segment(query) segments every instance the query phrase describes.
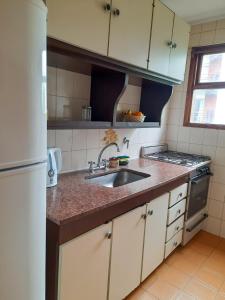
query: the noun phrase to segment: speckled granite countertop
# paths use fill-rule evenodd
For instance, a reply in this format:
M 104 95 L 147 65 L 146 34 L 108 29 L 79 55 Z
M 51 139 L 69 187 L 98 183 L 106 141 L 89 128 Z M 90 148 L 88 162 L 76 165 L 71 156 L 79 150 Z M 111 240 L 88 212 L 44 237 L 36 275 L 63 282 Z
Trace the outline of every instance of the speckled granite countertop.
M 153 190 L 158 189 L 164 185 L 174 181 L 179 178 L 187 176 L 193 169 L 191 168 L 155 161 L 144 159 L 134 159 L 136 160 L 131 160 L 127 168 L 136 171 L 146 173 L 151 175 L 150 177 L 122 186 L 114 188 L 105 187 L 90 183 L 84 177 L 89 175 L 88 172 L 74 172 L 61 175 L 57 186 L 47 190 L 47 219 L 59 226 L 81 219 L 97 212 L 99 213 L 105 209 L 107 209 L 116 205 L 122 205 L 124 201 L 133 201 L 130 198 L 136 197 Z M 98 173 L 102 173 L 102 171 L 98 171 Z

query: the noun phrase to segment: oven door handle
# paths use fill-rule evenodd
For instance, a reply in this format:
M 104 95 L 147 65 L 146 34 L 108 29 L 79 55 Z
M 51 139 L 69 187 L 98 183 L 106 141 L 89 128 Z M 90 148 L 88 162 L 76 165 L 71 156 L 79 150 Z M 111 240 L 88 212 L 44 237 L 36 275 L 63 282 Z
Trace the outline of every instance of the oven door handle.
M 197 179 L 192 179 L 191 182 L 191 184 L 199 184 L 200 183 L 207 178 L 211 176 L 213 176 L 211 172 L 210 174 L 204 175 L 200 177 L 195 178 Z
M 201 219 L 191 227 L 186 229 L 187 232 L 191 232 L 200 224 L 206 219 L 208 218 L 208 214 L 205 213 Z

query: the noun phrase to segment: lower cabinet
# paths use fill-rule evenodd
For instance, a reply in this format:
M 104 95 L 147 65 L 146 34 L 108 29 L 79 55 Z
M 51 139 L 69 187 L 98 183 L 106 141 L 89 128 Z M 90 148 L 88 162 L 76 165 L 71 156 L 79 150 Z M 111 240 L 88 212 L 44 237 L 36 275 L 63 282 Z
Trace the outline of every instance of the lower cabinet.
M 150 273 L 151 273 L 160 265 L 164 258 L 164 254 L 166 233 L 167 218 L 169 197 L 169 193 L 164 195 L 151 201 L 147 206 L 147 213 L 146 222 L 144 243 L 143 256 L 143 262 L 141 279 L 142 281 L 148 277 Z
M 110 272 L 109 289 L 109 300 L 120 300 L 125 297 L 140 284 L 140 281 L 142 262 L 143 244 L 144 236 L 146 213 L 146 204 L 125 214 L 113 220 L 113 234 L 112 239 L 111 262 Z
M 184 219 L 185 204 L 186 198 L 169 208 L 169 193 L 166 193 L 147 204 L 132 210 L 112 220 L 112 222 L 102 225 L 60 246 L 59 256 L 58 296 L 57 300 L 85 300 L 89 299 L 96 300 L 120 300 L 125 298 L 129 294 L 158 267 L 161 263 L 182 241 L 182 231 Z
M 59 277 L 58 286 L 58 300 L 89 300 L 87 299 L 96 300 L 107 300 L 107 292 L 109 268 L 110 256 L 110 249 L 111 241 L 110 236 L 112 228 L 112 223 L 110 223 L 103 225 L 80 236 L 71 241 L 64 244 L 60 247 Z

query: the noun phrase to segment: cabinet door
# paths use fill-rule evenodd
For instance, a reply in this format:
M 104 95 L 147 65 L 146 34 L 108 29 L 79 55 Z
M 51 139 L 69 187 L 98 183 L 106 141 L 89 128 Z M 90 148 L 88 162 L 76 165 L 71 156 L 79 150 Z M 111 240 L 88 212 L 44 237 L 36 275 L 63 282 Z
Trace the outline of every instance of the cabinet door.
M 172 33 L 173 25 L 174 13 L 165 6 L 158 0 L 156 0 L 153 14 L 153 18 L 151 38 L 150 47 L 149 60 L 149 64 L 148 69 L 155 72 L 165 75 L 168 75 L 169 63 L 171 45 L 169 45 L 172 39 Z
M 140 284 L 141 268 L 142 260 L 143 244 L 145 221 L 142 215 L 146 213 L 146 205 L 136 209 L 117 218 L 113 220 L 113 228 L 111 260 L 110 280 L 109 287 L 109 300 L 115 300 L 122 299 L 126 296 Z
M 153 0 L 141 0 L 141 4 L 139 0 L 112 0 L 112 12 L 110 28 L 109 53 L 107 54 L 111 57 L 140 67 L 147 68 L 147 63 L 149 47 L 150 31 L 152 15 L 152 8 Z M 119 10 L 119 15 L 115 14 L 115 10 Z
M 168 207 L 169 195 L 168 193 L 150 202 L 147 207 L 147 215 L 145 233 L 144 245 L 143 258 L 142 277 L 142 281 L 160 265 L 164 258 L 165 243 L 166 235 L 166 231 L 167 217 Z
M 95 0 L 47 0 L 48 12 L 48 36 L 55 38 L 62 41 L 105 55 L 107 55 L 108 39 L 109 29 L 110 11 L 104 9 L 105 1 Z
M 171 49 L 170 61 L 169 70 L 169 76 L 180 80 L 184 80 L 184 77 L 186 62 L 188 48 L 189 36 L 190 26 L 181 19 L 179 17 L 175 16 L 174 22 L 173 35 L 172 39 L 173 41 L 173 46 Z
M 75 300 L 73 299 L 85 300 L 89 299 L 96 300 L 106 300 L 107 296 L 107 290 L 108 276 L 110 253 L 110 248 L 111 240 L 107 238 L 107 233 L 111 232 L 112 223 L 103 225 L 65 244 L 60 247 L 59 285 L 58 298 L 60 300 Z

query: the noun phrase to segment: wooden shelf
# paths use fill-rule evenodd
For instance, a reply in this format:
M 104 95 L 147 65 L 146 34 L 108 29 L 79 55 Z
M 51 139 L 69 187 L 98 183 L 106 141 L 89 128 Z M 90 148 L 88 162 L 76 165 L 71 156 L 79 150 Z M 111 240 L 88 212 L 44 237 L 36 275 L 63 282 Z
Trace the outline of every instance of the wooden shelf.
M 48 121 L 48 129 L 89 129 L 122 128 L 156 128 L 160 126 L 162 112 L 172 93 L 174 83 L 165 78 L 154 77 L 148 71 L 104 57 L 76 47 L 48 38 L 48 62 L 49 66 L 68 69 L 71 71 L 85 74 L 91 77 L 90 105 L 92 108 L 92 121 L 68 121 L 62 120 Z M 129 80 L 133 78 L 132 73 L 140 85 L 141 89 L 141 93 L 139 110 L 146 116 L 145 123 L 127 122 L 117 122 L 118 107 L 120 100 L 127 88 Z
M 55 120 L 51 120 L 50 122 L 49 120 L 47 126 L 48 130 L 50 129 L 54 130 L 52 129 L 104 129 L 111 128 L 111 122 L 92 121 L 79 121 Z
M 156 128 L 160 127 L 160 123 L 158 122 L 116 122 L 113 127 L 114 128 Z

